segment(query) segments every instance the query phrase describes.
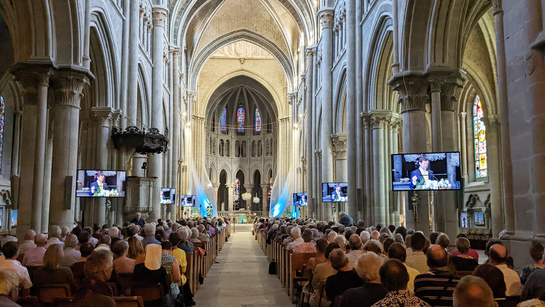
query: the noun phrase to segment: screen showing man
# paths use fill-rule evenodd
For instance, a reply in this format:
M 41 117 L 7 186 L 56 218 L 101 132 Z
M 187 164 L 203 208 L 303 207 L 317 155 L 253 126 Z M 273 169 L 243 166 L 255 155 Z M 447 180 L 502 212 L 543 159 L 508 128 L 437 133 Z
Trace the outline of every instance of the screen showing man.
M 184 207 L 193 207 L 195 206 L 194 201 L 193 195 L 183 195 L 182 197 L 181 206 Z
M 438 152 L 434 153 L 398 154 L 392 155 L 392 190 L 397 191 L 426 190 L 456 190 L 461 188 L 460 157 L 459 152 Z
M 418 187 L 425 186 L 428 180 L 435 180 L 434 172 L 429 169 L 430 161 L 427 157 L 423 155 L 419 158 L 418 163 L 419 167 L 415 170 L 411 172 L 411 189 L 417 189 Z
M 307 194 L 305 193 L 294 193 L 293 196 L 293 205 L 297 207 L 298 206 L 307 206 L 307 199 L 306 201 Z
M 322 202 L 347 202 L 348 194 L 348 183 L 323 183 L 322 192 Z
M 77 170 L 76 191 L 76 197 L 125 197 L 125 187 L 126 171 L 95 170 Z
M 102 172 L 98 171 L 96 176 L 96 180 L 90 184 L 89 196 L 98 196 L 105 193 L 102 191 L 109 190 L 107 183 L 105 181 L 105 176 Z

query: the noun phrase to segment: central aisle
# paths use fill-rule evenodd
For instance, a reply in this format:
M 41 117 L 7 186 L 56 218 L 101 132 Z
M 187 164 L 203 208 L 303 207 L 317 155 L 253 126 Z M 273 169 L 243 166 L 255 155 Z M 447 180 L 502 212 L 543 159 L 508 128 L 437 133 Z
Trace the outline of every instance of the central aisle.
M 219 263 L 213 265 L 204 281 L 203 285 L 197 292 L 194 299 L 198 306 L 207 307 L 233 306 L 248 307 L 265 307 L 280 306 L 285 307 L 294 306 L 285 292 L 282 288 L 277 276 L 268 274 L 268 260 L 251 234 L 251 225 L 242 225 L 238 224 L 233 228 L 235 231 L 220 253 L 218 259 Z

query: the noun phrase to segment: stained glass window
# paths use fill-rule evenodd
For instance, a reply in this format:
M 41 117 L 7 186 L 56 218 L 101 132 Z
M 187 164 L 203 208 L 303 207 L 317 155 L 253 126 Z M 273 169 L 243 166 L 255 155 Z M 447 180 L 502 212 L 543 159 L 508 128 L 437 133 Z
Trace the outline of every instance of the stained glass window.
M 255 113 L 255 131 L 257 132 L 261 132 L 261 116 L 260 112 L 258 108 L 256 108 Z
M 244 108 L 240 107 L 237 111 L 237 116 L 238 132 L 244 132 L 245 115 L 245 111 Z
M 487 177 L 487 155 L 486 132 L 486 128 L 482 119 L 484 115 L 480 98 L 477 95 L 474 102 L 473 111 L 473 121 L 474 137 L 475 165 L 476 173 L 476 178 L 482 178 Z
M 2 171 L 2 167 L 3 139 L 4 128 L 5 110 L 5 105 L 3 96 L 0 96 L 0 175 Z
M 220 122 L 220 130 L 223 132 L 225 132 L 227 128 L 227 124 L 226 120 L 227 112 L 226 108 L 224 108 L 221 115 Z

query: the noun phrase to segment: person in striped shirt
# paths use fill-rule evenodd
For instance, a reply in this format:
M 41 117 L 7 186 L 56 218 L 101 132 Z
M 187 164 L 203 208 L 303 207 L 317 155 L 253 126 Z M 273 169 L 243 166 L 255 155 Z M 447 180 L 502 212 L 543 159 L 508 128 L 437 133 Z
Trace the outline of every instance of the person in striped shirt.
M 438 245 L 431 245 L 426 254 L 427 264 L 430 268 L 428 272 L 417 276 L 414 281 L 414 289 L 415 295 L 433 306 L 453 306 L 453 293 L 459 281 L 457 277 L 453 275 L 447 265 L 449 260 L 449 256 L 445 249 Z

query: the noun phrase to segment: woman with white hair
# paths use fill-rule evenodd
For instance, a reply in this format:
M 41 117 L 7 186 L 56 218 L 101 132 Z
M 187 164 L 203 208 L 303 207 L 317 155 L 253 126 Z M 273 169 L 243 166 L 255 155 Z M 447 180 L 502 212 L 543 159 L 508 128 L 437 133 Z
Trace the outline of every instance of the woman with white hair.
M 178 246 L 181 249 L 185 252 L 189 254 L 193 254 L 194 247 L 193 243 L 189 241 L 190 236 L 189 234 L 189 230 L 187 226 L 182 226 L 178 231 L 181 240 Z
M 334 242 L 338 244 L 340 248 L 343 252 L 346 252 L 346 241 L 345 237 L 341 235 L 337 235 L 334 239 Z
M 384 261 L 383 258 L 372 252 L 365 252 L 358 258 L 357 263 L 356 270 L 358 274 L 364 281 L 363 287 L 354 288 L 347 290 L 344 294 L 340 306 L 343 307 L 351 307 L 355 306 L 362 307 L 369 307 L 381 300 L 386 296 L 387 290 L 383 288 L 381 284 L 379 271 Z
M 327 239 L 329 243 L 333 243 L 336 236 L 338 235 L 337 232 L 333 231 L 332 231 L 327 234 Z
M 191 236 L 190 241 L 193 243 L 199 244 L 202 242 L 198 239 L 199 233 L 199 232 L 197 228 L 193 227 L 192 229 L 191 227 Z

